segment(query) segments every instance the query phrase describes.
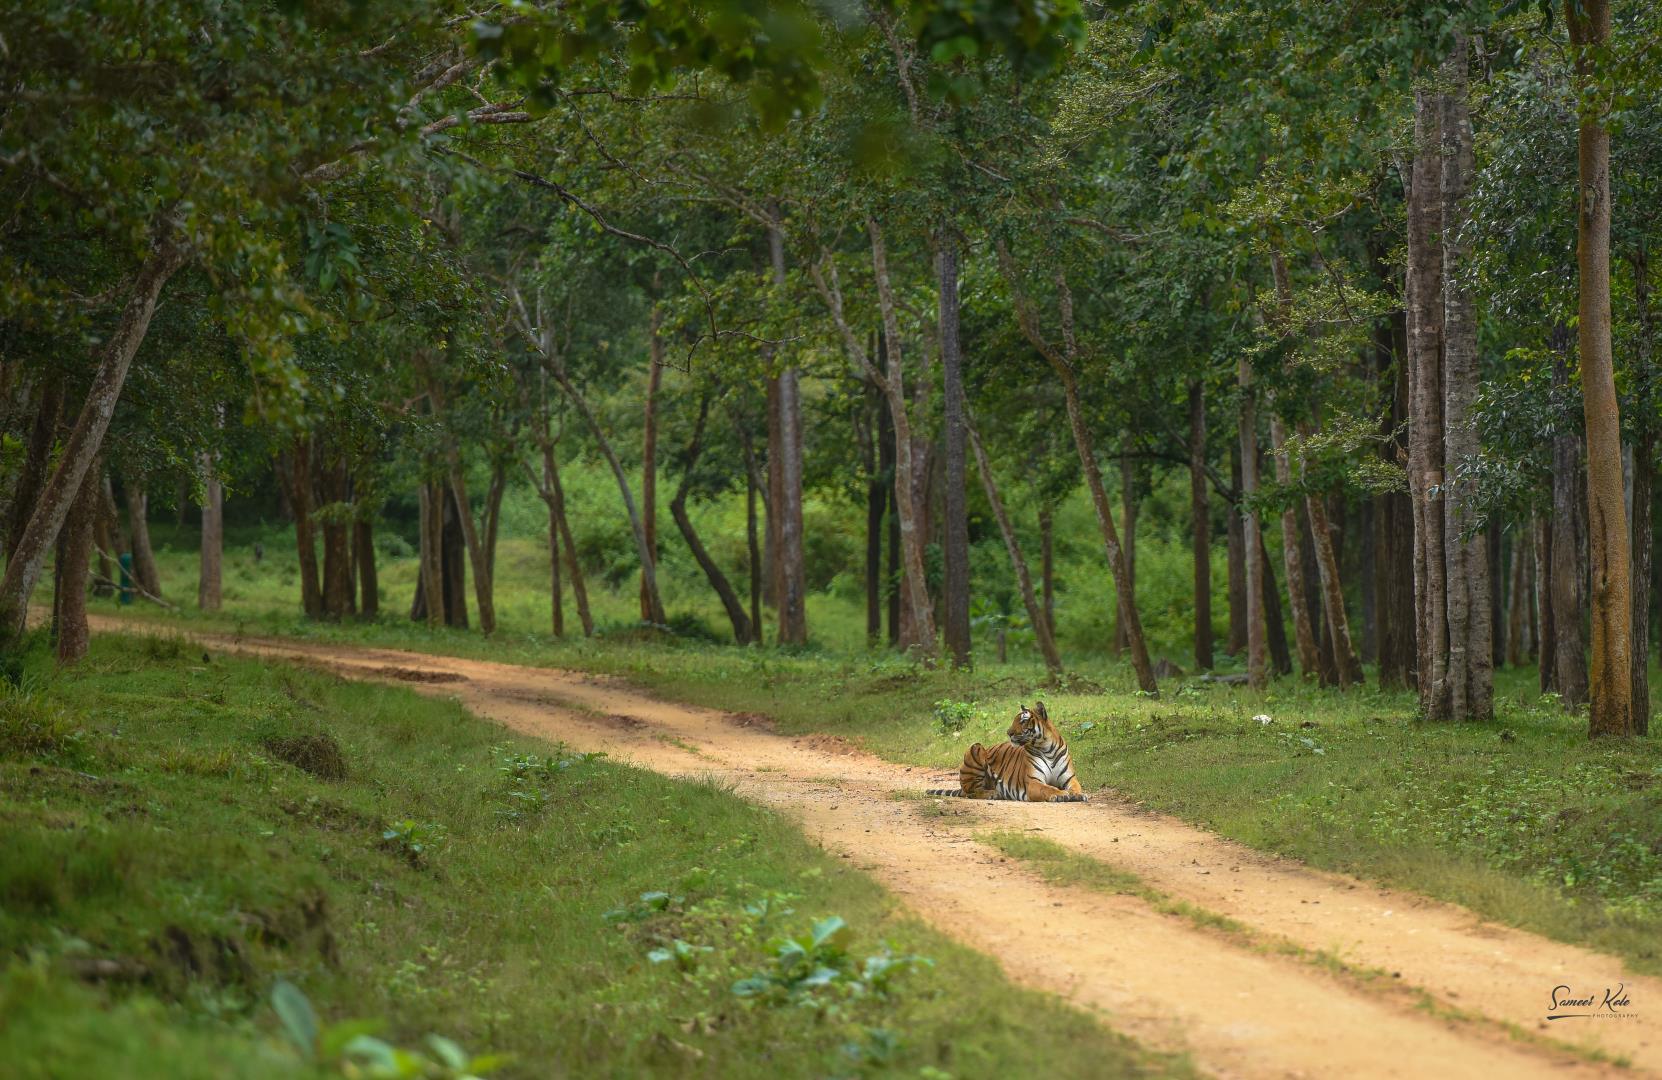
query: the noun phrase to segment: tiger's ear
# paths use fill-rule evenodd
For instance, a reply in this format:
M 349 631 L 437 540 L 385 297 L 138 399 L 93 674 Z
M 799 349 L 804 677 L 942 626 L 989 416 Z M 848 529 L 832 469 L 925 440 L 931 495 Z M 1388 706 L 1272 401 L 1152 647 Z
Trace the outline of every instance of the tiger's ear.
M 1036 701 L 1034 710 L 1039 717 L 1043 720 L 1048 721 L 1049 719 L 1047 711 L 1042 701 Z

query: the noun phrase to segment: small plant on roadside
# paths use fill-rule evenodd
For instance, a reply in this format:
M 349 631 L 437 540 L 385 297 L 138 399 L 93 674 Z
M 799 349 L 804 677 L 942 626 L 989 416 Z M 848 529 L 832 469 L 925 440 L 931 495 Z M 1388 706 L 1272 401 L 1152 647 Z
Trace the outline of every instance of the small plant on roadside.
M 292 983 L 280 980 L 274 985 L 270 1000 L 286 1035 L 306 1063 L 355 1080 L 477 1080 L 507 1063 L 506 1055 L 468 1055 L 455 1041 L 434 1033 L 427 1036 L 424 1050 L 397 1047 L 373 1034 L 384 1026 L 379 1020 L 356 1019 L 323 1026 L 307 996 Z
M 659 914 L 679 909 L 684 902 L 684 897 L 672 895 L 665 891 L 649 891 L 641 893 L 637 902 L 623 907 L 615 908 L 603 913 L 602 918 L 605 922 L 612 923 L 637 922 Z
M 838 1002 L 821 996 L 840 992 L 845 998 L 872 997 L 887 998 L 893 989 L 893 980 L 903 972 L 933 964 L 928 958 L 909 955 L 896 956 L 885 949 L 856 965 L 846 946 L 853 933 L 840 916 L 830 916 L 814 923 L 807 933 L 775 940 L 771 945 L 773 964 L 733 984 L 732 992 L 740 998 L 758 1000 L 774 1005 L 799 1004 L 836 1012 Z
M 419 868 L 425 865 L 428 856 L 444 844 L 447 838 L 443 827 L 435 823 L 418 823 L 410 818 L 389 823 L 383 831 L 381 839 L 383 846 L 404 856 L 412 866 Z
M 656 948 L 648 952 L 647 957 L 652 964 L 672 963 L 678 971 L 689 973 L 696 969 L 699 959 L 704 955 L 714 951 L 712 947 L 693 945 L 677 937 L 668 946 Z
M 937 728 L 942 734 L 955 735 L 962 732 L 966 726 L 976 718 L 978 710 L 973 702 L 960 702 L 949 699 L 940 699 L 933 704 L 933 713 Z

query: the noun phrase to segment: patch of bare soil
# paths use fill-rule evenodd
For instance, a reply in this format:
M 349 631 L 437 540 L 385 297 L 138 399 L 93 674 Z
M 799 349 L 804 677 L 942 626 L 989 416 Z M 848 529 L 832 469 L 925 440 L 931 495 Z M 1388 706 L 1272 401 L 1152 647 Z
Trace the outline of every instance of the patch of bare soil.
M 374 676 L 377 664 L 466 674 L 457 686 L 413 683 L 419 692 L 452 695 L 476 713 L 512 728 L 677 776 L 718 779 L 742 795 L 791 815 L 816 840 L 877 877 L 922 919 L 996 959 L 1011 978 L 1100 1010 L 1110 1025 L 1152 1045 L 1188 1052 L 1203 1070 L 1220 1077 L 1524 1077 L 1662 1074 L 1662 979 L 1629 976 L 1615 958 L 1482 921 L 1468 910 L 1261 854 L 1102 793 L 1088 804 L 965 803 L 963 816 L 929 818 L 891 794 L 935 785 L 928 771 L 887 763 L 832 735 L 787 740 L 714 711 L 656 700 L 617 681 L 494 663 L 296 642 L 214 640 L 215 646 L 309 662 L 351 675 Z M 1142 898 L 1053 885 L 974 839 L 974 829 L 1025 829 L 1134 873 L 1157 889 L 1309 950 L 1337 953 L 1347 965 L 1391 971 L 1378 988 L 1160 911 Z M 1638 1019 L 1546 1021 L 1552 988 L 1565 985 L 1592 995 L 1624 984 Z M 1547 1039 L 1629 1060 L 1631 1072 L 1600 1065 L 1555 1049 Z M 1417 1006 L 1421 993 L 1476 1020 L 1460 1020 Z M 1539 1042 L 1509 1037 L 1507 1027 L 1542 1036 Z M 96 629 L 121 628 L 115 620 L 96 620 Z
M 464 682 L 467 676 L 449 671 L 421 669 L 388 665 L 372 669 L 370 673 L 376 675 L 408 682 L 434 684 Z

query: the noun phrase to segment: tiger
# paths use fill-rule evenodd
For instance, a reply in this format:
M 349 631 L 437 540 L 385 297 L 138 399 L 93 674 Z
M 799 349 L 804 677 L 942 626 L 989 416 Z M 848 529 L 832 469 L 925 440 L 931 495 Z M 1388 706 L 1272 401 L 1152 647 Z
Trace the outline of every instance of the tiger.
M 1049 718 L 1043 702 L 1036 702 L 1032 710 L 1022 705 L 1007 732 L 1010 741 L 990 749 L 977 742 L 968 749 L 959 773 L 960 789 L 930 789 L 925 794 L 937 796 L 1043 802 L 1083 802 L 1088 800 L 1073 769 L 1065 740 Z

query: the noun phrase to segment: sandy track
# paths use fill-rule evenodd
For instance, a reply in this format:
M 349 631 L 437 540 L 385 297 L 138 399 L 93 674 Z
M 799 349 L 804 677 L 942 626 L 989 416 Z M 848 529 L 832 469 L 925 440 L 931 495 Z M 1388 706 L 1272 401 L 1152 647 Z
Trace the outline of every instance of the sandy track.
M 788 738 L 729 714 L 660 701 L 608 677 L 379 649 L 198 634 L 210 647 L 319 664 L 354 678 L 398 681 L 420 692 L 458 698 L 475 713 L 516 729 L 681 777 L 714 776 L 743 795 L 791 814 L 818 841 L 874 875 L 931 925 L 995 957 L 1012 978 L 1101 1010 L 1111 1025 L 1157 1047 L 1187 1051 L 1205 1071 L 1224 1077 L 1419 1077 L 1603 1075 L 1620 1071 L 1505 1036 L 1502 1024 L 1628 1059 L 1635 1073 L 1662 1076 L 1662 980 L 1625 975 L 1620 960 L 1482 921 L 1464 909 L 1275 859 L 1103 795 L 1086 805 L 952 804 L 966 815 L 933 820 L 893 793 L 952 784 L 950 776 L 888 763 L 823 737 Z M 976 826 L 1026 829 L 1137 874 L 1159 889 L 1309 949 L 1335 951 L 1354 964 L 1401 974 L 1367 987 L 1290 958 L 1258 950 L 1157 911 L 1140 899 L 1050 885 L 971 837 Z M 1550 990 L 1560 983 L 1596 991 L 1625 984 L 1638 1019 L 1545 1021 Z M 1410 987 L 1497 1024 L 1448 1021 L 1416 1008 Z M 124 629 L 117 620 L 97 620 L 97 629 Z

